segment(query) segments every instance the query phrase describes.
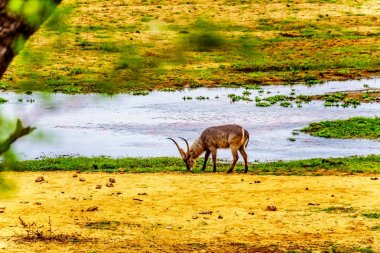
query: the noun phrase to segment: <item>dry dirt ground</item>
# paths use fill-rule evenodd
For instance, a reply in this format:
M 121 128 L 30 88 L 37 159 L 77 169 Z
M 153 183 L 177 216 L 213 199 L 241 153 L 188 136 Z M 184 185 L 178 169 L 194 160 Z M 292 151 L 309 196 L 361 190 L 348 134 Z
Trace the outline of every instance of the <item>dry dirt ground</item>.
M 209 252 L 323 252 L 327 250 L 354 252 L 380 252 L 380 220 L 377 216 L 380 212 L 380 180 L 373 180 L 374 175 L 352 176 L 264 176 L 240 174 L 227 175 L 223 173 L 186 174 L 178 173 L 132 174 L 80 173 L 77 177 L 73 177 L 74 172 L 5 172 L 3 176 L 17 181 L 18 189 L 10 195 L 0 197 L 0 242 L 0 252 Z M 110 177 L 115 179 L 114 187 L 105 187 Z M 38 183 L 34 180 L 39 176 L 43 176 L 46 181 Z M 275 211 L 267 210 L 270 205 L 277 207 Z M 96 184 L 102 184 L 102 189 L 96 189 Z

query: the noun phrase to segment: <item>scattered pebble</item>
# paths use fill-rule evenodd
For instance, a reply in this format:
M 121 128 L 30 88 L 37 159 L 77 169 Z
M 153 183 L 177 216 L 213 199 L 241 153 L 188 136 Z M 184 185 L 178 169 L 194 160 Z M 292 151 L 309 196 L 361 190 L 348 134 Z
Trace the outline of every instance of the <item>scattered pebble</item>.
M 321 204 L 317 203 L 308 203 L 309 206 L 319 206 Z
M 90 207 L 85 211 L 88 212 L 98 211 L 98 207 L 96 206 L 92 206 L 94 207 Z
M 77 174 L 73 174 L 73 178 L 76 178 L 77 176 Z
M 0 209 L 0 213 L 4 213 L 6 211 L 4 209 Z
M 40 202 L 35 202 L 35 205 L 42 205 L 42 203 Z
M 305 190 L 309 190 L 308 186 L 307 188 L 306 186 Z
M 253 182 L 256 183 L 254 184 L 261 183 L 261 181 L 257 180 Z
M 148 194 L 144 192 L 145 193 L 138 193 L 138 195 L 148 195 Z
M 277 210 L 276 206 L 272 205 L 268 206 L 267 205 L 267 210 L 270 211 L 276 211 Z
M 77 170 L 76 173 L 79 174 L 82 172 L 79 170 Z
M 252 212 L 247 213 L 250 215 L 254 215 L 256 213 Z
M 212 215 L 213 211 L 207 210 L 203 210 L 199 212 L 199 214 L 208 215 Z
M 85 179 L 81 177 L 80 179 L 79 177 L 79 181 L 83 182 L 87 181 Z
M 98 184 L 97 184 L 95 188 L 97 189 L 101 189 L 102 187 L 102 185 Z
M 192 219 L 198 219 L 198 215 L 197 214 L 193 214 Z
M 167 226 L 166 229 L 171 230 L 173 228 L 171 226 Z
M 335 197 L 335 195 L 331 195 L 331 197 Z
M 372 180 L 378 180 L 378 178 L 377 177 L 373 177 L 373 178 L 370 179 Z
M 133 200 L 141 202 L 144 201 L 142 199 L 134 198 L 133 199 Z
M 245 181 L 243 180 L 245 179 L 241 178 L 241 182 Z
M 223 219 L 223 217 L 220 213 L 218 216 L 218 219 Z
M 107 182 L 106 186 L 109 187 L 114 187 L 113 183 L 111 182 Z
M 43 182 L 44 181 L 44 177 L 42 176 L 41 176 L 37 177 L 38 178 L 34 181 L 37 182 Z
M 116 180 L 113 178 L 109 178 L 109 182 L 114 183 L 116 183 Z

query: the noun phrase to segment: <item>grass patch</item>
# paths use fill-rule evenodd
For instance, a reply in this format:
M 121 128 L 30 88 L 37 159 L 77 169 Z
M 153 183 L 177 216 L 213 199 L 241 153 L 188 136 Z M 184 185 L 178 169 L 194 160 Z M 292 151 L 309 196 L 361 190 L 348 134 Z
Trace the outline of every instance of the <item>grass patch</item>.
M 56 158 L 49 158 L 33 160 L 21 161 L 10 164 L 0 163 L 0 170 L 25 171 L 58 171 L 56 170 L 69 171 L 79 170 L 82 171 L 91 171 L 114 172 L 121 168 L 125 168 L 125 172 L 138 173 L 172 172 L 174 171 L 187 173 L 183 161 L 179 158 L 166 157 L 146 158 L 120 158 L 98 157 L 60 157 Z M 248 171 L 257 174 L 290 175 L 318 175 L 348 173 L 380 173 L 380 155 L 371 155 L 373 156 L 361 157 L 335 158 L 327 159 L 313 159 L 283 162 L 283 161 L 251 164 Z M 222 172 L 226 172 L 229 168 L 230 162 L 222 161 L 218 161 L 217 171 Z M 199 159 L 193 173 L 201 173 L 201 167 L 203 163 L 203 159 Z M 236 167 L 236 172 L 243 172 L 244 168 L 243 163 L 238 163 Z M 211 171 L 212 163 L 213 162 L 209 161 L 207 171 Z
M 347 120 L 324 121 L 317 123 L 312 123 L 307 127 L 300 130 L 303 132 L 308 133 L 313 136 L 329 138 L 354 139 L 365 139 L 380 140 L 380 117 L 370 118 L 359 117 L 355 117 Z
M 321 210 L 326 212 L 329 213 L 354 213 L 355 211 L 355 209 L 351 207 L 328 207 L 328 208 Z
M 109 230 L 114 230 L 122 223 L 118 221 L 100 221 L 98 222 L 86 222 L 84 225 L 85 228 L 92 229 Z
M 379 219 L 380 217 L 380 213 L 364 213 L 361 215 L 369 219 Z

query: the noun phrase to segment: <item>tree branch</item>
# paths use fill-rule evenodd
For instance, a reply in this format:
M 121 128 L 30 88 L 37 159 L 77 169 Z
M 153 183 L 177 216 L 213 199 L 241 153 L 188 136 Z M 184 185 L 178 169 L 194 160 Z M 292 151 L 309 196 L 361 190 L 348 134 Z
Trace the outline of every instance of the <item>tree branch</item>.
M 16 128 L 14 131 L 4 142 L 0 143 L 0 155 L 1 155 L 10 149 L 10 147 L 15 141 L 24 136 L 29 134 L 30 133 L 36 129 L 33 127 L 23 127 L 21 120 L 18 119 L 17 121 Z

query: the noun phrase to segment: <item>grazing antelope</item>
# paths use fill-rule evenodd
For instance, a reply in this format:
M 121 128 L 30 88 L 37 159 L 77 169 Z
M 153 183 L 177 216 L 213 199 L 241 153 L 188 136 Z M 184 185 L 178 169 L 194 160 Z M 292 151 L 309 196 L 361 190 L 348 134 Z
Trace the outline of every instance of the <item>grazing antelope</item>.
M 217 148 L 230 148 L 233 156 L 233 161 L 227 173 L 231 173 L 239 157 L 238 154 L 238 149 L 244 158 L 245 168 L 244 172 L 247 173 L 248 169 L 248 164 L 247 155 L 245 150 L 249 140 L 249 134 L 247 130 L 238 125 L 232 124 L 210 127 L 204 130 L 202 134 L 195 141 L 190 147 L 186 139 L 178 137 L 185 141 L 187 148 L 187 152 L 185 152 L 173 138 L 167 138 L 172 140 L 177 147 L 188 171 L 191 171 L 195 164 L 196 159 L 204 152 L 206 152 L 202 171 L 204 171 L 210 154 L 212 154 L 213 164 L 213 171 L 216 172 L 216 166 Z

